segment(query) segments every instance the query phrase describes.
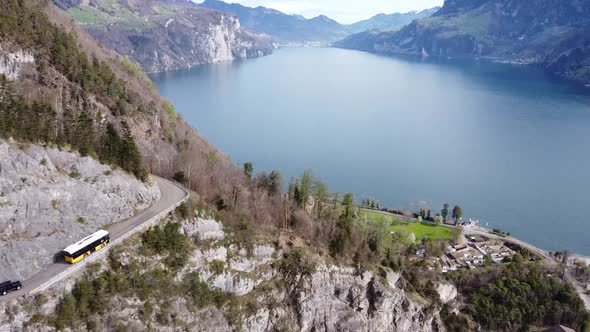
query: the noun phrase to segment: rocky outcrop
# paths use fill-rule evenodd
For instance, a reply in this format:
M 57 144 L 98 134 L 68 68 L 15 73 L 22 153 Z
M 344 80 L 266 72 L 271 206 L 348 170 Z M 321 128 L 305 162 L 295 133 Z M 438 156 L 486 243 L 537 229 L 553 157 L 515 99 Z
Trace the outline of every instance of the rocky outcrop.
M 170 0 L 150 1 L 144 0 L 133 2 L 96 0 L 89 3 L 81 2 L 73 8 L 69 2 L 66 11 L 75 19 L 80 19 L 79 23 L 98 41 L 121 54 L 132 58 L 147 72 L 157 72 L 188 68 L 202 64 L 263 56 L 272 53 L 275 46 L 270 37 L 253 33 L 242 29 L 239 19 L 235 16 L 200 7 L 189 1 L 178 1 Z M 97 15 L 100 19 L 90 22 L 85 22 L 77 15 L 81 12 Z
M 444 329 L 435 317 L 425 314 L 422 307 L 411 301 L 402 290 L 390 287 L 380 281 L 378 277 L 368 271 L 360 275 L 351 268 L 344 268 L 323 265 L 318 267 L 318 271 L 312 274 L 309 282 L 301 292 L 297 294 L 296 312 L 300 320 L 301 330 L 306 331 L 322 330 L 333 331 L 438 331 Z
M 457 289 L 454 285 L 450 284 L 440 283 L 436 289 L 442 302 L 444 303 L 448 303 L 452 301 L 456 298 L 458 294 L 458 290 Z
M 367 32 L 351 36 L 337 43 L 337 47 L 349 48 L 379 53 L 406 54 L 421 56 L 431 56 L 492 59 L 496 61 L 526 64 L 541 64 L 551 74 L 584 84 L 590 84 L 590 43 L 588 35 L 590 28 L 590 2 L 573 0 L 560 1 L 542 0 L 479 0 L 475 1 L 455 0 L 447 0 L 442 8 L 431 17 L 418 20 L 396 32 Z
M 112 329 L 114 322 L 135 331 L 149 330 L 158 331 L 186 330 L 191 331 L 233 331 L 237 330 L 259 332 L 274 330 L 289 331 L 412 331 L 420 332 L 445 331 L 437 314 L 429 313 L 403 290 L 395 286 L 400 276 L 390 270 L 384 279 L 368 271 L 362 272 L 350 267 L 341 267 L 330 264 L 310 254 L 315 266 L 309 273 L 291 274 L 288 281 L 280 265 L 285 252 L 293 248 L 280 248 L 267 244 L 255 244 L 249 251 L 227 241 L 232 234 L 224 234 L 223 239 L 208 239 L 195 249 L 187 265 L 170 282 L 182 282 L 187 275 L 197 273 L 200 279 L 212 289 L 220 290 L 234 297 L 234 303 L 251 303 L 237 311 L 227 306 L 207 306 L 196 309 L 189 298 L 177 295 L 164 298 L 166 312 L 172 313 L 173 320 L 145 319 L 144 302 L 138 298 L 129 298 L 119 295 L 109 301 L 109 310 L 95 322 L 104 330 Z M 8 304 L 0 302 L 0 310 L 9 314 L 0 316 L 0 330 L 11 330 L 50 331 L 46 325 L 29 324 L 33 314 L 20 308 L 34 305 L 31 298 Z M 71 290 L 76 280 L 72 278 L 54 286 L 48 294 L 49 301 L 34 310 L 49 317 L 56 308 L 60 295 Z M 131 264 L 131 257 L 140 257 L 144 268 L 150 266 L 161 267 L 160 256 L 144 256 L 133 250 L 142 250 L 136 245 L 128 244 L 121 254 L 121 264 Z M 196 229 L 212 229 L 212 220 L 198 219 L 183 222 L 183 229 L 186 235 Z M 152 312 L 162 312 L 161 304 L 152 302 Z M 219 222 L 215 229 L 224 229 Z M 206 226 L 195 226 L 190 224 L 206 224 Z
M 11 47 L 8 45 L 4 45 L 0 44 L 0 75 L 5 75 L 8 80 L 14 80 L 18 78 L 20 74 L 24 67 L 30 65 L 34 65 L 35 59 L 32 53 L 24 51 L 20 49 L 11 50 Z
M 78 154 L 59 149 L 13 143 L 0 140 L 0 267 L 0 280 L 13 279 L 26 279 L 52 262 L 54 255 L 62 249 L 104 226 L 125 219 L 150 206 L 160 198 L 160 192 L 156 185 L 144 184 L 133 177 L 119 170 L 115 170 L 89 157 L 82 157 Z
M 188 236 L 195 237 L 199 240 L 223 240 L 225 237 L 225 233 L 221 224 L 212 218 L 198 218 L 197 222 L 193 221 L 183 221 L 183 230 Z
M 314 331 L 443 331 L 444 327 L 436 316 L 425 314 L 422 307 L 411 300 L 403 290 L 395 286 L 401 275 L 389 270 L 384 280 L 370 272 L 359 273 L 353 268 L 330 265 L 320 262 L 310 276 L 298 276 L 303 282 L 291 291 L 279 287 L 263 294 L 272 298 L 271 302 L 287 304 L 286 306 L 260 308 L 253 314 L 244 318 L 243 327 L 245 331 L 265 331 L 287 325 L 289 330 Z M 283 249 L 277 249 L 272 245 L 257 245 L 249 252 L 234 245 L 224 246 L 214 240 L 209 248 L 198 249 L 192 256 L 187 271 L 197 271 L 202 279 L 212 287 L 240 296 L 259 296 L 255 289 L 264 283 L 282 278 L 275 264 L 283 255 Z M 218 239 L 224 239 L 228 236 L 219 237 L 219 230 L 223 228 L 220 223 L 213 227 L 214 220 L 200 219 L 190 222 L 183 222 L 185 233 L 195 229 L 208 230 L 199 234 L 217 234 Z M 216 272 L 211 268 L 212 262 L 223 262 L 224 270 Z M 187 324 L 200 322 L 198 317 L 186 315 Z M 232 329 L 225 324 L 219 324 L 217 331 L 228 331 Z M 440 287 L 446 291 L 449 285 Z

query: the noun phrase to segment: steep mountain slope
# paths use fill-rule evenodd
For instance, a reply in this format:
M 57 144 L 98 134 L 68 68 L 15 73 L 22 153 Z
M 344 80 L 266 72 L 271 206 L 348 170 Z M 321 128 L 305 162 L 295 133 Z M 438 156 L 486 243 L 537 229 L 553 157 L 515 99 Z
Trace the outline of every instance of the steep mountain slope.
M 176 0 L 142 1 L 113 1 L 99 0 L 87 2 L 55 0 L 54 2 L 70 16 L 78 22 L 97 40 L 121 54 L 128 56 L 137 62 L 148 72 L 154 72 L 186 68 L 201 64 L 262 56 L 271 53 L 274 47 L 269 37 L 256 34 L 242 29 L 237 17 L 199 7 L 190 1 Z
M 83 144 L 89 146 L 93 152 L 101 152 L 101 137 L 106 131 L 108 122 L 126 138 L 133 139 L 143 156 L 143 162 L 151 173 L 169 177 L 179 168 L 178 164 L 183 153 L 189 153 L 197 159 L 203 156 L 216 155 L 216 169 L 207 170 L 207 173 L 234 167 L 222 153 L 211 146 L 178 116 L 171 105 L 160 96 L 152 83 L 142 71 L 124 58 L 98 43 L 83 29 L 52 5 L 46 6 L 40 1 L 30 0 L 24 8 L 31 8 L 26 17 L 22 14 L 24 5 L 18 5 L 16 1 L 2 2 L 0 14 L 0 77 L 4 74 L 9 78 L 8 87 L 0 83 L 0 91 L 14 97 L 7 109 L 10 117 L 0 116 L 0 134 L 33 141 L 49 140 L 61 144 L 69 144 L 77 149 Z M 90 125 L 87 132 L 77 125 L 77 118 Z M 26 117 L 28 126 L 18 126 Z M 13 112 L 18 109 L 25 109 L 21 112 Z M 79 139 L 83 136 L 93 139 Z
M 0 280 L 25 280 L 52 263 L 54 255 L 67 246 L 104 226 L 126 219 L 154 204 L 160 197 L 160 191 L 154 183 L 143 183 L 122 171 L 101 163 L 89 157 L 82 157 L 76 153 L 53 148 L 7 142 L 0 139 L 0 267 Z
M 381 14 L 376 15 L 366 20 L 351 24 L 347 26 L 348 31 L 353 34 L 375 29 L 383 31 L 390 31 L 399 29 L 417 19 L 428 17 L 438 11 L 441 7 L 435 7 L 421 11 L 414 11 L 405 13 Z
M 0 330 L 47 331 L 49 322 L 62 329 L 83 330 L 112 330 L 118 326 L 125 326 L 131 331 L 275 331 L 411 331 L 422 332 L 445 331 L 437 316 L 423 314 L 422 306 L 414 304 L 399 286 L 394 285 L 400 276 L 391 272 L 384 279 L 369 272 L 358 274 L 355 269 L 327 265 L 312 253 L 302 257 L 302 248 L 294 249 L 267 244 L 255 244 L 250 252 L 225 241 L 232 235 L 220 224 L 213 219 L 200 218 L 193 220 L 184 220 L 179 228 L 163 226 L 175 235 L 175 240 L 185 244 L 189 258 L 180 269 L 163 269 L 161 256 L 171 258 L 165 250 L 154 256 L 147 241 L 158 232 L 155 228 L 143 234 L 142 239 L 136 237 L 121 248 L 114 249 L 108 260 L 103 260 L 97 268 L 53 291 L 67 294 L 57 302 L 51 294 L 43 295 L 50 300 L 42 306 L 37 306 L 31 298 L 19 304 L 34 308 L 27 312 L 19 311 L 17 306 L 0 306 L 0 310 L 10 314 L 0 316 Z M 72 317 L 72 302 L 75 308 L 88 304 L 87 308 L 73 310 L 77 315 Z M 104 305 L 96 306 L 91 298 L 99 298 Z M 189 236 L 200 240 L 199 246 L 191 242 Z M 70 295 L 64 288 L 73 289 Z
M 447 0 L 442 8 L 431 17 L 418 20 L 396 32 L 381 32 L 371 31 L 351 36 L 337 43 L 337 47 L 348 48 L 380 53 L 425 55 L 451 57 L 482 58 L 528 64 L 541 64 L 552 74 L 584 84 L 590 84 L 590 2 L 577 0 L 554 1 L 550 0 Z
M 217 0 L 206 0 L 200 6 L 239 16 L 240 20 L 245 27 L 254 31 L 267 34 L 283 42 L 327 42 L 336 40 L 344 37 L 348 35 L 345 27 L 337 22 L 325 16 L 320 16 L 310 19 L 295 15 L 289 15 L 276 10 L 263 7 L 250 8 L 236 3 L 231 4 Z

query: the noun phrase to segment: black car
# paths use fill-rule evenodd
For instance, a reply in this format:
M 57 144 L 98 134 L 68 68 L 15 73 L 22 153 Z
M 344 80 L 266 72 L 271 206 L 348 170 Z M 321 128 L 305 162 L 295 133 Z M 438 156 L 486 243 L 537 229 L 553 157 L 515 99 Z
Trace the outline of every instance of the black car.
M 0 283 L 0 295 L 5 295 L 9 292 L 11 291 L 20 290 L 22 287 L 22 285 L 20 281 L 13 282 L 11 281 L 7 281 Z

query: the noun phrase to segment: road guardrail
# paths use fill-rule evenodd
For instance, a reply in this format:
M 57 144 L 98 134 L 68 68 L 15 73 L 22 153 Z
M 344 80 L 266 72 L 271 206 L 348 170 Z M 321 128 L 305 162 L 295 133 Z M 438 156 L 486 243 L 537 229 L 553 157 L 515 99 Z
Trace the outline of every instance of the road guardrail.
M 96 261 L 103 256 L 114 246 L 124 241 L 135 234 L 144 230 L 156 223 L 189 199 L 190 195 L 190 191 L 181 185 L 168 179 L 157 177 L 168 182 L 183 190 L 185 193 L 185 197 L 181 200 L 155 216 L 140 224 L 134 227 L 112 241 L 108 246 L 101 250 L 94 253 L 85 259 L 53 277 L 49 280 L 32 290 L 27 294 L 32 295 L 45 291 L 56 283 L 70 276 L 83 268 L 89 264 Z

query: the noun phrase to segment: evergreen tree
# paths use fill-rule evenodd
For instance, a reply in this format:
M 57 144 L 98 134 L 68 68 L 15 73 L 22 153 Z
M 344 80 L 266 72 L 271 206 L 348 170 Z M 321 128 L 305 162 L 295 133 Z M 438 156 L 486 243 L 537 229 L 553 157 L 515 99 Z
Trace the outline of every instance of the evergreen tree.
M 244 174 L 246 175 L 248 179 L 252 179 L 254 170 L 253 165 L 251 162 L 248 162 L 243 165 L 244 170 Z
M 101 156 L 101 161 L 108 164 L 118 164 L 121 158 L 120 159 L 122 144 L 122 140 L 118 133 L 113 124 L 109 122 L 107 125 L 102 137 L 101 142 L 102 151 Z
M 307 200 L 311 193 L 312 189 L 313 179 L 313 175 L 311 171 L 309 170 L 305 170 L 301 179 L 300 186 L 300 195 L 301 193 L 300 202 L 301 206 L 304 206 L 306 204 Z
M 352 226 L 353 220 L 345 215 L 347 214 L 345 212 L 339 219 L 336 225 L 337 233 L 333 240 L 332 240 L 330 244 L 330 248 L 332 256 L 336 256 L 342 254 L 348 243 L 350 239 L 352 231 Z
M 452 214 L 452 216 L 455 220 L 457 222 L 462 218 L 463 214 L 463 212 L 460 206 L 456 205 L 453 209 Z
M 327 201 L 329 197 L 329 193 L 328 188 L 322 181 L 317 180 L 315 184 L 315 192 L 318 218 L 321 218 L 323 208 Z
M 296 204 L 296 205 L 300 207 L 301 205 L 302 200 L 302 196 L 300 191 L 299 186 L 300 185 L 296 184 L 294 186 L 294 193 L 293 198 Z
M 120 163 L 122 168 L 128 172 L 133 174 L 139 179 L 143 181 L 147 180 L 147 173 L 143 166 L 142 156 L 138 148 L 135 143 L 133 138 L 128 130 L 123 140 L 121 148 L 120 155 L 121 160 Z
M 271 195 L 275 195 L 280 192 L 283 185 L 281 173 L 277 170 L 273 170 L 270 174 L 269 176 L 270 180 L 270 185 L 269 190 L 268 190 Z
M 75 146 L 77 146 L 81 155 L 86 156 L 94 151 L 93 149 L 94 131 L 93 120 L 90 114 L 86 111 L 82 111 L 79 115 L 76 122 L 75 141 Z
M 297 185 L 297 181 L 295 178 L 291 177 L 288 188 L 288 194 L 290 199 L 294 199 L 295 189 Z
M 443 217 L 444 221 L 446 221 L 449 214 L 449 211 L 450 207 L 448 203 L 446 203 L 443 205 L 443 209 L 441 211 L 441 216 Z
M 96 154 L 101 161 L 117 165 L 144 181 L 148 177 L 143 165 L 142 156 L 128 130 L 124 138 L 120 137 L 115 127 L 111 123 L 105 128 L 97 127 L 91 113 L 85 110 L 92 108 L 87 96 L 91 94 L 101 103 L 112 110 L 117 109 L 116 113 L 120 113 L 130 105 L 140 103 L 138 96 L 128 92 L 125 82 L 117 78 L 107 63 L 103 63 L 93 56 L 92 61 L 79 46 L 76 33 L 52 24 L 43 10 L 44 6 L 20 0 L 5 0 L 0 3 L 0 39 L 28 48 L 35 55 L 39 75 L 43 76 L 52 67 L 74 84 L 78 84 L 83 90 L 71 89 L 67 99 L 62 101 L 65 106 L 62 114 L 58 114 L 51 104 L 44 102 L 36 101 L 29 103 L 21 96 L 16 95 L 10 83 L 5 75 L 0 75 L 0 137 L 12 137 L 19 140 L 35 143 L 50 142 L 60 145 L 68 143 L 79 151 L 83 156 Z M 80 104 L 83 111 L 76 109 Z M 38 80 L 43 81 L 43 77 Z
M 348 218 L 352 218 L 354 210 L 354 197 L 352 193 L 346 193 L 343 198 L 343 202 L 345 209 L 343 213 L 343 217 Z

